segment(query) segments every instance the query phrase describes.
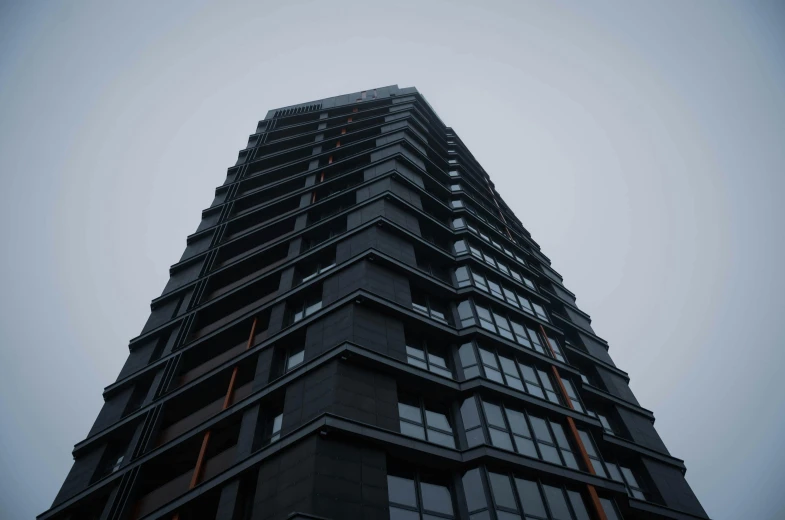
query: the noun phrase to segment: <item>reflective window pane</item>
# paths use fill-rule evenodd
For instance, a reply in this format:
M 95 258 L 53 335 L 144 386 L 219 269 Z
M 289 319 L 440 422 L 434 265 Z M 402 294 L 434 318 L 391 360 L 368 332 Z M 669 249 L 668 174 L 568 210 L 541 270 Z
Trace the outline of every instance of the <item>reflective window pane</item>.
M 420 520 L 419 514 L 413 511 L 407 510 L 402 509 L 391 506 L 390 509 L 390 520 Z
M 539 447 L 542 455 L 542 459 L 549 462 L 556 464 L 563 464 L 559 456 L 557 449 L 551 446 L 539 443 Z
M 414 406 L 399 402 L 398 405 L 399 415 L 400 417 L 417 423 L 422 424 L 421 412 L 419 408 Z
M 485 402 L 483 402 L 483 406 L 486 416 L 489 425 L 497 426 L 506 430 L 506 425 L 503 418 L 501 408 L 497 405 Z
M 400 424 L 401 432 L 402 434 L 420 439 L 425 440 L 425 436 L 423 427 L 412 424 L 407 422 L 401 421 Z
M 591 520 L 582 497 L 577 491 L 567 490 L 567 493 L 569 501 L 572 506 L 574 514 L 575 514 L 576 520 Z
M 530 439 L 519 436 L 514 436 L 515 443 L 517 452 L 523 455 L 535 458 L 539 458 L 533 441 L 530 440 Z
M 549 431 L 546 422 L 538 417 L 530 416 L 530 421 L 536 437 L 539 441 L 553 442 Z
M 461 407 L 461 415 L 465 429 L 470 429 L 480 425 L 480 421 L 475 399 L 471 397 L 464 401 Z
M 523 413 L 513 410 L 507 409 L 506 411 L 509 424 L 512 431 L 514 433 L 530 437 L 530 432 Z
M 533 481 L 515 478 L 515 482 L 519 497 L 522 504 L 524 515 L 534 515 L 544 517 L 547 515 L 545 507 L 537 483 Z
M 475 468 L 467 472 L 463 477 L 462 481 L 468 509 L 470 512 L 485 508 L 487 507 L 486 497 L 484 492 L 479 468 Z
M 613 503 L 608 499 L 600 498 L 600 502 L 603 510 L 608 520 L 621 520 L 619 515 L 617 514 L 616 509 Z
M 551 515 L 554 520 L 572 520 L 570 512 L 562 489 L 553 486 L 543 485 L 543 487 L 548 504 L 551 511 Z
M 422 482 L 421 487 L 422 501 L 424 510 L 451 515 L 453 514 L 453 509 L 451 496 L 448 487 Z
M 559 447 L 567 449 L 570 449 L 570 445 L 565 434 L 563 427 L 557 423 L 551 422 L 550 424 Z
M 425 411 L 426 420 L 426 424 L 430 427 L 438 428 L 439 429 L 448 431 L 452 431 L 450 424 L 446 415 L 438 412 L 435 412 L 428 410 Z
M 415 491 L 415 485 L 413 480 L 403 478 L 395 476 L 388 475 L 387 480 L 389 500 L 390 502 L 409 506 L 413 507 L 417 507 L 417 503 Z
M 428 429 L 427 432 L 427 436 L 429 441 L 443 446 L 451 448 L 455 448 L 455 441 L 453 436 L 440 432 L 434 430 Z
M 514 451 L 512 445 L 509 434 L 505 432 L 492 428 L 489 429 L 492 444 L 493 446 L 510 451 Z
M 517 507 L 510 482 L 510 478 L 506 475 L 490 472 L 489 473 L 489 479 L 495 502 L 497 506 L 505 507 L 510 509 L 517 510 Z

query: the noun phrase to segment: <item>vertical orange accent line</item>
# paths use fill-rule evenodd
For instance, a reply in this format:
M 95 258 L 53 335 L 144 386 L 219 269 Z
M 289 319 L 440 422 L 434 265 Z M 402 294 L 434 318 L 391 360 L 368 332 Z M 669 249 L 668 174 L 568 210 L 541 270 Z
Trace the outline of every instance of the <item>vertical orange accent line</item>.
M 201 478 L 203 470 L 205 456 L 211 434 L 210 429 L 205 433 L 189 487 L 190 490 L 195 487 Z M 227 392 L 222 409 L 226 409 L 230 403 L 239 367 L 235 365 L 231 376 Z M 254 318 L 246 348 L 246 350 L 250 349 L 252 345 L 258 321 L 258 318 Z M 175 513 L 171 520 L 179 520 L 179 513 Z
M 341 146 L 341 144 L 340 140 L 336 142 L 336 148 Z
M 190 489 L 194 488 L 198 483 L 201 477 L 203 469 L 205 456 L 211 433 L 209 429 L 205 433 L 196 464 L 192 478 L 190 483 L 189 488 Z
M 585 466 L 590 474 L 596 475 L 587 452 L 572 418 L 566 417 L 569 429 L 577 446 Z M 591 484 L 587 486 L 595 512 L 599 520 L 608 520 L 602 508 L 597 494 L 595 489 Z M 569 408 L 575 410 L 564 385 L 561 379 L 560 374 L 556 366 L 551 365 L 551 368 L 564 400 Z M 541 332 L 552 355 L 556 357 L 549 339 L 542 325 L 540 325 Z
M 344 135 L 346 132 L 346 128 L 342 128 L 341 133 L 341 135 Z
M 316 191 L 312 192 L 311 203 L 312 205 L 316 200 Z
M 254 318 L 252 325 L 250 334 L 246 349 L 247 350 L 251 348 L 255 334 L 258 318 Z
M 234 387 L 239 367 L 235 366 L 233 369 L 228 388 L 224 401 L 222 408 L 223 411 L 228 408 L 230 404 L 233 395 Z
M 333 160 L 333 158 L 334 157 L 330 156 L 329 155 L 328 164 L 332 164 Z
M 358 112 L 358 108 L 354 107 L 356 108 L 353 108 L 353 113 L 357 113 Z
M 347 121 L 348 122 L 352 122 L 353 120 L 354 119 L 350 116 Z
M 323 170 L 321 173 L 320 180 L 321 183 L 322 181 L 323 183 L 324 179 L 325 174 Z
M 607 518 L 599 500 L 596 490 L 593 485 L 587 485 L 590 497 L 596 513 L 599 520 L 607 520 Z

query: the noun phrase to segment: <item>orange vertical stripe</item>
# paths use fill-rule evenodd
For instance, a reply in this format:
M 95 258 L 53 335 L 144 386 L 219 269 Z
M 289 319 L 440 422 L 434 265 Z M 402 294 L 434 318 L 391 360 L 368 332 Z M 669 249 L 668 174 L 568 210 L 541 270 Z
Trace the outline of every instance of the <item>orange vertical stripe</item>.
M 211 433 L 209 429 L 205 433 L 191 481 L 189 485 L 189 489 L 194 488 L 198 483 L 201 477 L 203 470 L 205 454 L 208 446 Z
M 566 417 L 569 429 L 577 446 L 585 466 L 591 474 L 596 475 L 587 452 L 572 418 Z M 608 520 L 602 508 L 595 488 L 588 484 L 587 486 L 596 515 L 601 520 Z M 552 365 L 551 368 L 564 400 L 570 409 L 574 408 L 556 366 Z M 548 337 L 542 325 L 540 325 L 541 332 L 552 355 L 556 357 Z

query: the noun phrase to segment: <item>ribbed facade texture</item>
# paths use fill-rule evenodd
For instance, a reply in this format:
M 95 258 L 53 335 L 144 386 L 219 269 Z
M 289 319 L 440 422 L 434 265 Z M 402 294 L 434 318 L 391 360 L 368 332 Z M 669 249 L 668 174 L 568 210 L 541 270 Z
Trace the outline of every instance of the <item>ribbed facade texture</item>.
M 425 519 L 520 520 L 688 519 L 708 517 L 684 478 L 684 462 L 670 454 L 653 427 L 653 413 L 640 405 L 628 387 L 628 375 L 616 366 L 572 294 L 457 134 L 443 123 L 416 89 L 388 86 L 270 111 L 247 142 L 187 245 L 140 335 L 130 342 L 130 354 L 115 383 L 104 389 L 105 403 L 86 439 L 74 447 L 75 462 L 51 508 L 39 519 L 104 520 L 168 519 L 267 520 L 298 518 L 393 520 Z

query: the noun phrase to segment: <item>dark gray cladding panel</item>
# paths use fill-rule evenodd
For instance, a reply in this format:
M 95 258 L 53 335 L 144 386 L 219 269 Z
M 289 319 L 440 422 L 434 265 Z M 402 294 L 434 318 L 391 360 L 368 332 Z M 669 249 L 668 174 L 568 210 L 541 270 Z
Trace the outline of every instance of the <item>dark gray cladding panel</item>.
M 594 334 L 594 331 L 591 326 L 591 322 L 583 316 L 565 305 L 565 309 L 570 320 L 578 326 Z
M 585 348 L 590 355 L 613 366 L 615 366 L 606 348 L 603 344 L 591 337 L 585 334 L 579 333 L 580 338 Z
M 414 268 L 417 264 L 413 245 L 405 239 L 378 227 L 373 228 L 365 229 L 343 240 L 337 245 L 336 256 L 336 261 L 341 262 L 372 248 L 376 249 Z
M 621 406 L 616 406 L 617 413 L 625 427 L 629 432 L 633 441 L 641 445 L 664 454 L 669 454 L 667 449 L 656 430 L 651 420 L 647 417 Z
M 634 404 L 638 405 L 639 403 L 630 389 L 626 380 L 620 376 L 600 366 L 596 367 L 598 374 L 606 387 L 609 393 L 619 398 Z
M 325 280 L 323 287 L 323 304 L 327 305 L 358 289 L 364 289 L 408 308 L 411 304 L 411 296 L 408 279 L 403 275 L 368 261 L 361 261 L 339 272 Z
M 643 457 L 642 461 L 654 485 L 667 506 L 677 510 L 682 511 L 705 518 L 709 518 L 680 471 L 673 467 L 645 457 Z

